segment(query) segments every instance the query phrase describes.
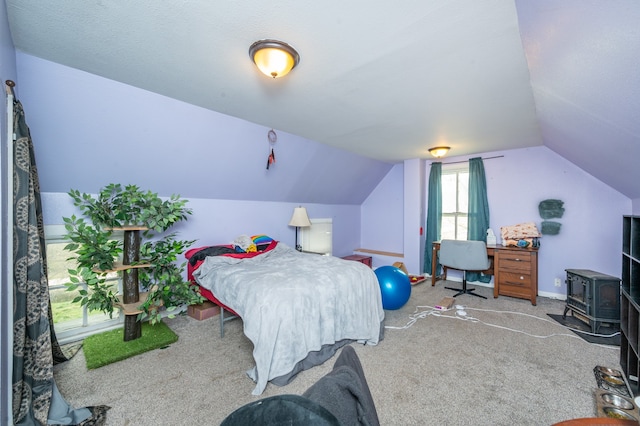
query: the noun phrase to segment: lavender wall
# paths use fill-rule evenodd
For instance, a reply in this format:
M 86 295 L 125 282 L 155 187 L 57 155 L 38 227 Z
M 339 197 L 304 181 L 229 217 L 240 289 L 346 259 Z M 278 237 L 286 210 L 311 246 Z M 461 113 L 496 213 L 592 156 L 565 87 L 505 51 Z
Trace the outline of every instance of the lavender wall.
M 391 264 L 399 261 L 404 262 L 408 271 L 413 274 L 421 273 L 422 256 L 412 256 L 411 253 L 419 253 L 423 251 L 424 241 L 420 233 L 425 221 L 424 176 L 424 160 L 414 159 L 394 166 L 362 205 L 361 248 L 379 251 L 403 254 L 401 258 L 373 253 L 366 253 L 372 256 L 373 268 Z
M 334 254 L 343 255 L 358 247 L 403 253 L 412 273 L 420 273 L 422 260 L 421 237 L 414 226 L 415 220 L 424 221 L 423 210 L 417 215 L 408 199 L 426 199 L 421 181 L 428 168 L 421 160 L 410 160 L 422 165 L 405 170 L 408 163 L 394 167 L 281 132 L 276 147 L 277 162 L 271 171 L 265 170 L 268 147 L 266 136 L 267 128 L 160 96 L 18 52 L 17 59 L 21 100 L 25 106 L 37 153 L 42 188 L 46 195 L 45 216 L 46 223 L 58 223 L 62 216 L 55 206 L 63 205 L 67 190 L 74 188 L 93 193 L 108 182 L 135 183 L 164 195 L 178 193 L 192 200 L 196 215 L 184 228 L 186 238 L 211 239 L 203 243 L 227 241 L 242 233 L 268 233 L 293 245 L 293 230 L 285 226 L 294 205 L 305 204 L 313 217 L 332 217 L 334 221 Z M 560 236 L 543 238 L 540 256 L 540 293 L 564 293 L 553 286 L 554 277 L 564 277 L 564 268 L 588 268 L 619 276 L 620 216 L 638 210 L 637 205 L 545 147 L 503 152 L 505 158 L 486 161 L 493 229 L 498 235 L 500 226 L 533 220 L 540 223 L 536 205 L 547 198 L 562 198 L 567 209 Z M 385 257 L 373 259 L 379 265 L 403 259 Z
M 360 204 L 392 166 L 275 129 L 278 137 L 275 147 L 276 163 L 266 171 L 267 159 L 270 147 L 267 137 L 268 128 L 162 96 L 18 52 L 17 63 L 20 80 L 20 93 L 38 157 L 41 183 L 43 192 L 67 192 L 71 187 L 86 192 L 97 192 L 100 187 L 110 182 L 134 183 L 167 196 L 175 193 L 194 198 L 328 204 Z
M 181 239 L 197 240 L 194 246 L 200 246 L 231 243 L 238 235 L 247 235 L 266 234 L 292 247 L 295 245 L 295 228 L 288 226 L 293 210 L 299 204 L 289 203 L 251 201 L 196 199 L 189 199 L 187 206 L 193 210 L 193 214 L 185 221 L 170 230 L 178 232 Z M 358 247 L 360 239 L 360 207 L 349 205 L 331 205 L 303 204 L 306 208 L 310 218 L 333 218 L 333 254 L 337 256 L 345 256 L 353 253 L 353 249 Z M 45 224 L 63 224 L 62 218 L 80 214 L 66 193 L 42 193 Z
M 361 241 L 361 248 L 391 252 L 403 253 L 403 237 L 404 193 L 403 188 L 404 166 L 400 164 L 393 167 L 364 202 L 361 207 L 362 213 L 361 229 L 363 230 Z M 373 262 L 375 267 L 377 262 Z
M 540 226 L 541 220 L 538 210 L 538 202 L 548 199 L 564 200 L 565 214 L 559 221 L 563 224 L 558 236 L 543 236 L 539 256 L 539 294 L 544 296 L 557 295 L 564 297 L 566 288 L 564 284 L 559 289 L 553 285 L 556 276 L 564 282 L 566 268 L 590 269 L 619 277 L 621 273 L 621 217 L 632 212 L 631 200 L 604 184 L 547 148 L 538 147 L 526 149 L 486 153 L 482 157 L 505 156 L 485 161 L 489 203 L 491 211 L 491 227 L 496 235 L 500 236 L 500 227 L 525 222 L 533 221 Z M 383 233 L 379 230 L 389 222 L 389 210 L 380 207 L 385 199 L 393 200 L 404 187 L 399 175 L 394 169 L 369 197 L 362 207 L 362 241 L 373 247 L 401 247 L 403 237 L 394 233 Z M 422 253 L 404 253 L 407 265 L 421 261 Z M 450 157 L 443 162 L 468 160 L 462 157 Z M 418 238 L 412 233 L 405 233 L 404 240 Z M 413 268 L 408 272 L 418 272 Z
M 350 254 L 360 245 L 360 204 L 393 166 L 276 130 L 279 139 L 275 145 L 276 163 L 266 171 L 266 163 L 270 146 L 267 139 L 268 128 L 181 102 L 18 52 L 17 64 L 20 75 L 20 98 L 25 108 L 36 151 L 46 224 L 61 224 L 63 218 L 76 212 L 66 194 L 71 188 L 94 194 L 107 183 L 135 184 L 164 196 L 179 194 L 190 201 L 194 214 L 183 227 L 181 237 L 196 240 L 204 245 L 230 242 L 239 235 L 263 233 L 294 246 L 294 229 L 287 226 L 294 206 L 305 205 L 311 218 L 333 218 L 333 253 L 339 256 Z
M 426 197 L 425 187 L 427 183 L 425 179 L 425 161 L 418 159 L 404 161 L 404 204 L 405 208 L 404 215 L 404 253 L 415 254 L 411 256 L 405 256 L 404 262 L 407 270 L 413 273 L 418 274 L 422 272 L 423 258 L 424 247 L 425 243 L 423 235 L 426 221 Z
M 559 199 L 564 201 L 565 215 L 557 221 L 563 224 L 558 236 L 542 236 L 539 257 L 539 293 L 567 293 L 564 285 L 559 289 L 554 286 L 554 278 L 561 278 L 564 283 L 565 269 L 570 268 L 590 269 L 619 277 L 621 276 L 622 216 L 631 212 L 631 203 L 629 199 L 547 148 L 540 147 L 503 152 L 506 157 L 487 161 L 485 165 L 489 190 L 489 201 L 491 208 L 491 225 L 498 236 L 500 227 L 526 221 L 534 221 L 539 225 L 542 220 L 539 215 L 538 203 L 546 199 Z

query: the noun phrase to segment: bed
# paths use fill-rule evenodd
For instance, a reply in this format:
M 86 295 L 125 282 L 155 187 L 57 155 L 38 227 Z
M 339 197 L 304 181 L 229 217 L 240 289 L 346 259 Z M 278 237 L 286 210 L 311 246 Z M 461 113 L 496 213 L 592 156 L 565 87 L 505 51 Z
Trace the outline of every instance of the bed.
M 332 357 L 341 346 L 354 342 L 375 346 L 382 337 L 384 314 L 379 286 L 375 273 L 364 264 L 334 257 L 299 252 L 283 243 L 272 241 L 251 252 L 235 252 L 232 245 L 213 246 L 190 250 L 184 255 L 189 259 L 188 274 L 200 287 L 203 295 L 226 310 L 242 318 L 244 333 L 252 341 L 255 366 L 246 373 L 257 384 L 252 394 L 261 395 L 268 382 L 281 386 L 290 382 L 299 372 L 320 364 Z

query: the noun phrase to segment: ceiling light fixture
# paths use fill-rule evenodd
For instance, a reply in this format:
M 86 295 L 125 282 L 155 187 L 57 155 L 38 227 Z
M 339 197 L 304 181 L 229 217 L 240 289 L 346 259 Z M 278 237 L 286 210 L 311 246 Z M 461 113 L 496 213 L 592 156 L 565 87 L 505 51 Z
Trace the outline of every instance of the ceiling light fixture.
M 440 158 L 447 154 L 450 149 L 450 147 L 446 146 L 440 146 L 438 147 L 430 148 L 429 151 L 431 155 L 437 158 Z
M 300 59 L 298 52 L 292 47 L 286 43 L 275 40 L 266 39 L 257 41 L 250 46 L 249 53 L 252 60 L 263 74 L 273 78 L 283 77 L 287 74 L 299 63 Z

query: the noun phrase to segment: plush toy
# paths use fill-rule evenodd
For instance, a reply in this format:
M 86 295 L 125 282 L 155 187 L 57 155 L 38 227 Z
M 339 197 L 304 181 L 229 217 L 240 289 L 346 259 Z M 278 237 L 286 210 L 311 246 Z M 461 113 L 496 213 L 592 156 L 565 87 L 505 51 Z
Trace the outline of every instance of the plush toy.
M 253 241 L 249 236 L 245 235 L 241 235 L 236 238 L 233 242 L 234 247 L 237 252 L 256 252 L 257 250 L 256 246 Z
M 514 239 L 503 240 L 502 245 L 505 246 L 515 246 L 524 248 L 529 247 L 540 247 L 539 238 L 524 238 L 516 240 Z
M 254 244 L 259 245 L 270 244 L 273 240 L 273 239 L 263 234 L 259 234 L 261 235 L 255 235 L 251 237 L 252 240 Z

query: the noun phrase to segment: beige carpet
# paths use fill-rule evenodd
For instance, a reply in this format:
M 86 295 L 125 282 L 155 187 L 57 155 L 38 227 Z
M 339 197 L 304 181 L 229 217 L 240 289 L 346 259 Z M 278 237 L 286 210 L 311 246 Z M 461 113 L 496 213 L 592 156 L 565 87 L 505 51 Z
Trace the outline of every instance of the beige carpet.
M 387 329 L 385 339 L 376 347 L 353 345 L 362 362 L 382 425 L 549 425 L 562 420 L 596 415 L 593 390 L 597 387 L 592 369 L 597 365 L 619 369 L 619 348 L 590 344 L 547 317 L 547 313 L 562 314 L 564 301 L 540 298 L 536 307 L 528 301 L 504 297 L 494 299 L 490 288 L 478 287 L 478 292 L 490 298 L 486 300 L 469 295 L 459 296 L 455 303 L 466 306 L 467 315 L 478 320 L 458 320 L 453 312 L 444 312 L 441 316 L 425 315 L 406 329 Z M 250 395 L 255 385 L 244 373 L 252 366 L 252 344 L 242 335 L 242 321 L 236 320 L 227 323 L 225 337 L 220 339 L 218 317 L 199 322 L 185 315 L 165 322 L 179 335 L 179 340 L 166 349 L 153 351 L 91 371 L 87 371 L 82 350 L 70 361 L 55 367 L 55 378 L 62 394 L 74 406 L 109 405 L 107 425 L 217 425 L 234 409 L 260 398 L 285 393 L 300 394 L 332 368 L 335 357 L 324 364 L 302 373 L 289 385 L 281 388 L 270 384 L 260 397 Z M 386 326 L 404 326 L 417 306 L 432 306 L 453 291 L 443 289 L 443 281 L 433 287 L 426 282 L 413 287 L 411 299 L 401 310 L 387 312 Z

